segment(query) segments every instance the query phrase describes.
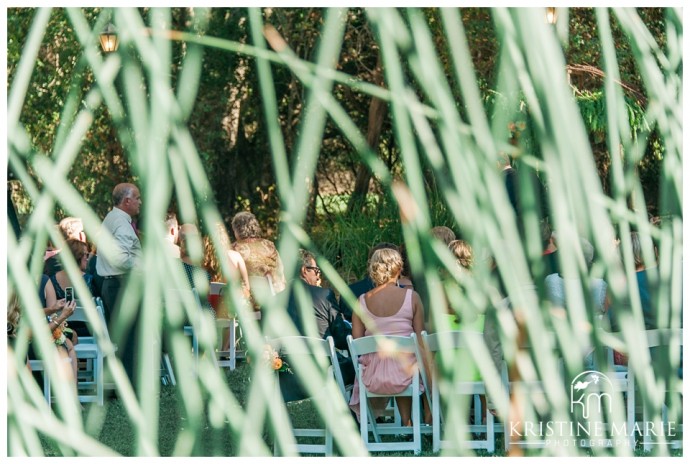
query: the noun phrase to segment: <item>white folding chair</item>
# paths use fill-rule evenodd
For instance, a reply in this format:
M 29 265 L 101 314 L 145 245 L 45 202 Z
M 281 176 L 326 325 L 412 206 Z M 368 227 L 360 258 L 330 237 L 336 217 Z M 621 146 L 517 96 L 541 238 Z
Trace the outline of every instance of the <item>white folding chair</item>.
M 535 415 L 547 410 L 547 398 L 545 386 L 536 369 L 533 358 L 536 354 L 532 353 L 533 347 L 528 344 L 518 348 L 515 360 L 516 366 L 521 374 L 532 373 L 526 377 L 510 378 L 507 365 L 503 362 L 501 370 L 501 377 L 502 383 L 510 399 L 510 409 L 517 407 L 525 415 L 519 418 L 521 422 L 526 423 L 539 421 Z M 511 413 L 503 420 L 504 446 L 507 452 L 512 445 L 522 448 L 542 448 L 548 445 L 544 437 L 524 437 L 513 440 L 511 430 Z M 552 332 L 545 332 L 541 337 L 550 339 L 550 346 L 555 347 L 556 334 Z M 563 377 L 563 361 L 559 359 L 556 372 L 552 375 Z
M 103 352 L 95 336 L 82 336 L 74 347 L 77 360 L 86 360 L 86 369 L 78 373 L 77 385 L 78 391 L 90 390 L 94 390 L 94 394 L 83 393 L 78 395 L 79 401 L 83 403 L 88 402 L 96 402 L 102 406 L 104 394 L 104 357 Z M 80 322 L 90 323 L 83 306 L 77 300 L 77 305 L 73 314 L 67 319 L 68 323 L 77 321 Z M 103 307 L 97 306 L 100 319 L 103 314 Z M 107 328 L 105 324 L 105 320 L 103 315 L 102 321 L 107 335 Z
M 249 276 L 250 287 L 252 294 L 271 295 L 269 296 L 275 295 L 275 292 L 271 276 L 267 274 L 266 276 Z
M 222 295 L 222 293 L 225 287 L 226 287 L 226 283 L 222 282 L 210 282 L 209 294 L 212 295 Z
M 334 357 L 335 349 L 332 337 L 325 339 L 301 336 L 289 336 L 271 340 L 270 344 L 283 355 L 289 355 L 306 356 L 326 358 L 328 362 L 329 375 L 333 376 L 336 383 L 343 381 L 337 361 Z M 323 443 L 309 444 L 294 442 L 295 451 L 302 453 L 322 453 L 326 456 L 333 456 L 333 434 L 327 427 L 321 428 L 297 428 L 293 426 L 292 431 L 295 438 L 302 437 L 316 437 L 325 439 Z M 276 382 L 277 394 L 281 397 L 280 385 L 276 374 Z
M 167 352 L 163 352 L 161 358 L 161 381 L 163 385 L 169 385 L 176 386 L 176 381 L 169 355 Z
M 652 399 L 651 404 L 645 400 L 646 395 L 640 395 L 642 400 L 642 424 L 638 424 L 642 435 L 642 444 L 645 452 L 650 452 L 655 445 L 659 446 L 668 445 L 672 448 L 682 448 L 682 439 L 674 439 L 664 436 L 669 430 L 669 423 L 674 421 L 670 421 L 668 416 L 669 410 L 665 399 L 658 398 Z M 666 356 L 666 350 L 673 350 L 682 351 L 683 343 L 682 329 L 656 329 L 645 331 L 645 337 L 649 348 Z M 669 377 L 670 382 L 665 388 L 657 393 L 682 395 L 683 389 L 683 382 L 681 378 L 675 377 L 675 373 L 671 373 Z M 682 423 L 672 426 L 674 435 L 682 434 Z M 678 418 L 682 419 L 682 402 L 681 402 L 678 415 L 674 419 Z M 654 424 L 654 434 L 648 425 Z
M 636 409 L 635 396 L 635 380 L 634 376 L 627 366 L 615 364 L 614 359 L 614 348 L 604 344 L 604 348 L 606 356 L 606 365 L 602 370 L 594 362 L 593 369 L 600 369 L 593 372 L 602 372 L 611 383 L 611 387 L 613 392 L 623 395 L 625 400 L 625 413 L 626 431 L 632 431 L 635 425 L 635 413 Z M 632 450 L 635 446 L 635 440 L 631 438 L 628 442 Z M 607 333 L 610 337 L 611 334 L 600 329 L 600 336 Z M 604 335 L 603 340 L 607 339 Z
M 219 348 L 216 349 L 216 356 L 218 367 L 227 367 L 231 370 L 236 369 L 237 349 L 237 333 L 239 326 L 237 319 L 234 315 L 232 317 L 224 318 L 216 317 L 216 326 L 219 337 Z M 211 282 L 210 285 L 209 295 L 214 296 L 222 297 L 226 284 L 222 282 Z M 224 335 L 227 331 L 229 339 L 228 342 L 229 345 L 226 351 L 223 346 L 224 340 Z
M 400 451 L 411 450 L 416 454 L 421 453 L 420 383 L 418 369 L 413 373 L 411 384 L 402 391 L 396 394 L 378 394 L 374 392 L 368 391 L 362 380 L 362 374 L 359 363 L 359 356 L 379 352 L 379 343 L 395 344 L 395 353 L 403 354 L 409 353 L 415 356 L 415 342 L 411 337 L 393 336 L 370 336 L 354 339 L 349 334 L 347 338 L 359 388 L 360 400 L 360 430 L 362 439 L 369 451 Z M 378 424 L 372 414 L 368 402 L 370 398 L 395 397 L 403 397 L 410 396 L 412 401 L 412 427 L 395 424 Z M 379 442 L 378 435 L 399 435 L 412 433 L 413 441 L 401 441 Z M 370 442 L 369 437 L 370 428 L 376 442 Z M 421 362 L 417 360 L 417 367 Z
M 221 345 L 216 353 L 219 367 L 228 367 L 233 371 L 236 367 L 237 359 L 246 359 L 246 352 L 238 346 L 242 337 L 242 330 L 237 315 L 235 314 L 229 318 L 217 318 L 216 323 L 217 329 L 220 335 Z M 272 282 L 269 275 L 267 278 L 257 277 L 250 278 L 259 288 L 262 284 L 272 296 L 273 292 Z M 225 283 L 217 282 L 211 282 L 210 287 L 210 295 L 217 294 L 221 296 L 227 287 Z M 223 332 L 227 330 L 229 335 L 228 345 L 228 350 L 223 350 Z M 252 311 L 250 316 L 257 320 L 261 319 L 261 311 Z
M 270 274 L 265 276 L 249 276 L 250 290 L 252 297 L 259 307 L 264 308 L 270 305 L 273 296 L 276 294 Z M 261 312 L 257 312 L 257 320 L 262 318 Z
M 330 335 L 326 340 L 330 339 L 329 346 L 330 351 L 331 365 L 333 366 L 334 376 L 337 384 L 347 404 L 349 402 L 352 393 L 353 385 L 345 385 L 337 355 L 337 351 Z
M 196 289 L 172 289 L 166 289 L 166 304 L 185 304 L 185 302 L 195 302 L 194 306 L 198 309 L 198 313 L 196 316 L 200 317 L 202 308 L 198 293 Z M 183 333 L 191 338 L 192 344 L 192 352 L 194 359 L 194 369 L 195 373 L 198 372 L 199 360 L 199 344 L 197 334 L 192 325 L 187 325 L 183 327 Z
M 485 439 L 471 439 L 463 437 L 462 441 L 457 442 L 458 447 L 473 449 L 484 449 L 491 453 L 495 452 L 495 438 L 493 414 L 489 412 L 488 406 L 485 407 L 486 425 L 481 425 L 481 417 L 479 395 L 486 395 L 486 389 L 483 381 L 451 379 L 452 383 L 452 392 L 456 395 L 470 395 L 475 401 L 475 423 L 465 427 L 460 427 L 453 431 L 460 431 L 464 428 L 466 434 L 472 433 L 483 434 Z M 478 332 L 458 331 L 430 334 L 423 330 L 421 335 L 425 346 L 430 355 L 437 353 L 442 350 L 468 350 L 470 345 L 477 343 L 484 343 L 483 334 Z M 424 368 L 420 372 L 427 396 L 432 408 L 433 451 L 437 452 L 442 448 L 447 448 L 453 442 L 442 439 L 441 425 L 445 423 L 441 406 L 439 387 L 440 380 L 437 375 L 437 370 L 430 366 L 428 371 L 432 372 L 433 380 L 430 387 Z M 424 359 L 420 345 L 414 332 L 411 336 L 415 342 L 418 359 Z M 453 404 L 449 399 L 447 404 Z M 452 355 L 446 351 L 446 355 Z M 445 434 L 448 436 L 450 431 Z
M 49 406 L 50 406 L 52 401 L 51 394 L 50 378 L 45 370 L 43 361 L 39 359 L 29 360 L 30 367 L 31 371 L 36 372 L 42 372 L 43 382 L 43 386 L 44 396 Z

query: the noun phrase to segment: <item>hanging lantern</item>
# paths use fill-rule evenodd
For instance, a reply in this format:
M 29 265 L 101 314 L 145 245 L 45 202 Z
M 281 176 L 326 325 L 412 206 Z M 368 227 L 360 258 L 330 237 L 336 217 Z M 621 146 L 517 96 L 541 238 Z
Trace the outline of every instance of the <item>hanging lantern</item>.
M 546 21 L 550 24 L 555 24 L 557 20 L 557 11 L 556 7 L 547 7 L 546 10 Z
M 111 23 L 108 23 L 100 35 L 100 41 L 101 47 L 104 53 L 108 53 L 116 51 L 118 47 L 118 38 L 115 26 Z

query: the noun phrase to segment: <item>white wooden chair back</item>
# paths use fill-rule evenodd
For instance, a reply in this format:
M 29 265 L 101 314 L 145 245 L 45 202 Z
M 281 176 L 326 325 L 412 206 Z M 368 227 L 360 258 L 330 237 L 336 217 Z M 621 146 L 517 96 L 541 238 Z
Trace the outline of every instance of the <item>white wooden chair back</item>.
M 328 371 L 338 383 L 337 376 L 340 372 L 337 358 L 333 364 L 334 343 L 332 337 L 324 339 L 302 336 L 287 336 L 271 340 L 270 344 L 283 355 L 311 356 L 318 364 L 320 360 L 328 362 Z M 327 456 L 333 456 L 333 433 L 326 427 L 301 429 L 292 427 L 294 438 L 303 437 L 317 437 L 325 439 L 323 443 L 309 444 L 294 442 L 290 444 L 295 452 L 306 453 L 323 454 Z M 281 395 L 279 382 L 276 382 L 277 394 Z M 278 450 L 274 442 L 274 453 Z
M 200 319 L 202 308 L 197 290 L 193 288 L 189 289 L 168 288 L 165 292 L 165 305 L 182 305 L 183 308 L 189 305 L 197 309 L 196 314 L 192 310 L 192 318 Z M 192 343 L 192 349 L 195 373 L 198 373 L 199 359 L 199 344 L 198 337 L 193 325 L 186 325 L 183 329 L 184 334 L 191 337 Z
M 682 431 L 683 427 L 682 420 L 683 415 L 682 404 L 683 380 L 672 372 L 668 379 L 668 383 L 663 390 L 663 399 L 658 395 L 651 394 L 647 397 L 653 400 L 651 406 L 645 404 L 646 395 L 639 395 L 643 402 L 642 408 L 643 412 L 642 421 L 639 425 L 642 433 L 642 444 L 645 452 L 651 452 L 654 446 L 662 446 L 663 442 L 658 435 L 653 433 L 647 424 L 662 424 L 661 431 L 672 431 L 675 438 L 663 436 L 672 449 L 682 448 Z M 644 331 L 648 348 L 653 352 L 659 350 L 669 350 L 668 355 L 672 359 L 676 357 L 670 351 L 675 351 L 680 357 L 683 347 L 683 329 L 653 329 Z M 675 417 L 669 418 L 669 408 L 666 401 L 668 399 L 674 403 L 679 414 Z M 682 369 L 682 358 L 678 358 L 680 365 Z M 667 355 L 663 351 L 659 354 Z M 668 395 L 670 391 L 674 396 Z M 681 420 L 679 424 L 676 419 Z M 655 359 L 651 359 L 653 364 Z
M 83 393 L 78 395 L 79 402 L 96 402 L 102 406 L 104 402 L 104 358 L 105 354 L 104 347 L 111 344 L 100 298 L 94 298 L 98 319 L 94 321 L 90 320 L 83 305 L 79 300 L 72 315 L 67 319 L 68 323 L 73 322 L 83 322 L 90 325 L 92 335 L 79 337 L 79 342 L 74 348 L 77 359 L 85 361 L 86 369 L 78 373 L 77 386 L 79 391 L 94 389 L 92 394 Z M 102 338 L 98 335 L 102 330 Z
M 363 382 L 359 361 L 359 357 L 367 354 L 378 353 L 383 351 L 392 355 L 409 353 L 414 356 L 418 367 L 421 361 L 416 358 L 415 342 L 411 337 L 395 336 L 370 336 L 354 339 L 349 334 L 347 340 L 359 388 L 360 400 L 360 431 L 362 439 L 369 451 L 399 451 L 412 450 L 416 455 L 421 453 L 420 383 L 419 368 L 413 373 L 411 384 L 403 391 L 395 395 L 374 393 L 368 390 Z M 393 396 L 410 396 L 412 400 L 412 427 L 396 424 L 377 424 L 368 402 L 368 398 L 385 397 Z M 413 441 L 380 441 L 379 435 L 393 435 L 397 436 L 411 433 L 413 437 Z M 375 442 L 369 441 L 369 432 L 371 428 Z
M 226 283 L 222 282 L 210 282 L 209 294 L 212 295 L 222 295 L 224 290 L 226 286 Z
M 485 449 L 490 453 L 495 452 L 495 433 L 493 416 L 488 409 L 488 400 L 484 409 L 486 424 L 482 424 L 481 403 L 478 395 L 486 395 L 486 389 L 483 381 L 452 379 L 452 393 L 458 395 L 470 395 L 474 401 L 475 412 L 473 424 L 466 424 L 466 420 L 462 417 L 450 415 L 456 426 L 451 428 L 450 433 L 460 434 L 461 439 L 455 442 L 460 448 Z M 464 331 L 451 331 L 440 333 L 429 334 L 425 330 L 421 333 L 424 346 L 429 354 L 427 361 L 433 364 L 433 355 L 443 350 L 469 350 L 471 344 L 484 343 L 483 334 L 478 332 Z M 449 440 L 443 440 L 441 426 L 445 424 L 444 416 L 441 406 L 438 372 L 434 365 L 429 365 L 428 369 L 433 375 L 431 386 L 423 369 L 421 373 L 428 399 L 432 409 L 432 431 L 433 451 L 437 452 L 442 448 L 448 448 L 453 442 Z M 416 343 L 417 355 L 418 359 L 425 359 L 416 334 L 410 335 Z M 474 434 L 482 434 L 485 438 L 470 438 Z M 447 404 L 457 404 L 453 401 L 449 400 Z

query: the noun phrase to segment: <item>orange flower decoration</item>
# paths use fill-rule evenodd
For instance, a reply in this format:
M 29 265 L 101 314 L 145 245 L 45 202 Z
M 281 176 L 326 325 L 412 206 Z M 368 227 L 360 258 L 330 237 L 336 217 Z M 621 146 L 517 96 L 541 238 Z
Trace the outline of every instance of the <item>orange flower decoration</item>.
M 273 359 L 273 361 L 272 366 L 273 370 L 280 370 L 283 365 L 283 360 L 278 357 L 277 357 Z
M 287 362 L 283 360 L 278 352 L 270 345 L 266 344 L 263 351 L 262 351 L 260 360 L 266 365 L 270 367 L 273 370 L 279 372 L 285 372 L 292 373 L 291 369 Z M 252 363 L 252 359 L 247 355 L 247 361 L 250 365 Z

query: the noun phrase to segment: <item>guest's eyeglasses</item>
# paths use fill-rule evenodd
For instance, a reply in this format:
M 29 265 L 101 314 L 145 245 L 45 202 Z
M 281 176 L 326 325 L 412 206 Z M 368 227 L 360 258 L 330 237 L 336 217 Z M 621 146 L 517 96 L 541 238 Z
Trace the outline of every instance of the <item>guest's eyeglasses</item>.
M 305 266 L 305 269 L 314 271 L 317 275 L 321 275 L 321 270 L 319 267 L 313 266 Z

